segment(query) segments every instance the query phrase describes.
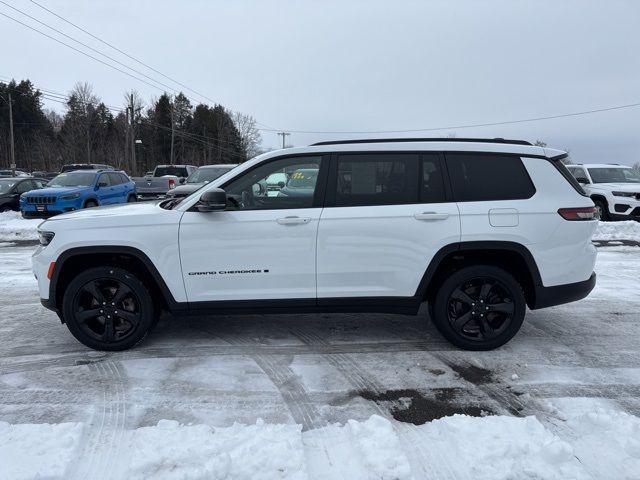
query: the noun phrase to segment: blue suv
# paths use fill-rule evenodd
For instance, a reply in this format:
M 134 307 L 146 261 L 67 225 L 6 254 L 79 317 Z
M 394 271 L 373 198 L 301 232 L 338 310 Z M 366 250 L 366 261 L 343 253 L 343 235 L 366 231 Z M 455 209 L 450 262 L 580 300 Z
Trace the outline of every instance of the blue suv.
M 123 172 L 98 170 L 78 170 L 60 174 L 51 180 L 45 188 L 24 193 L 20 196 L 20 209 L 24 218 L 46 218 L 63 213 L 85 208 L 136 201 L 135 183 Z

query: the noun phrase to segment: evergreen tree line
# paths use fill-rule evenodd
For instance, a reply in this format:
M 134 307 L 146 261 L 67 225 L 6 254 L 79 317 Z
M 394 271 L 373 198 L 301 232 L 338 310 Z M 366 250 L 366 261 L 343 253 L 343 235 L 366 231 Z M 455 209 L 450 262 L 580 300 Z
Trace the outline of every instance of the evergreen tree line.
M 132 175 L 140 175 L 160 164 L 183 164 L 198 165 L 228 163 L 240 163 L 260 153 L 261 138 L 254 119 L 250 116 L 228 110 L 221 105 L 193 104 L 182 92 L 172 97 L 166 92 L 146 105 L 136 91 L 127 93 L 122 107 L 107 106 L 93 91 L 91 85 L 78 82 L 66 97 L 54 97 L 40 91 L 28 79 L 18 82 L 0 83 L 0 167 L 9 168 L 11 161 L 10 144 L 9 93 L 11 97 L 15 159 L 17 169 L 29 171 L 57 171 L 65 163 L 103 163 L 125 170 Z M 63 113 L 43 108 L 44 97 L 64 104 Z

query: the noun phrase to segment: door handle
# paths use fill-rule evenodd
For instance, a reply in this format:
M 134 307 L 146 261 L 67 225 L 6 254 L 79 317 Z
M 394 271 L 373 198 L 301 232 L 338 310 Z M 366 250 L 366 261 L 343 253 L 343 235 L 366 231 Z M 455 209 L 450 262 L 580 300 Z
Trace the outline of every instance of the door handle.
M 278 224 L 284 225 L 301 224 L 305 224 L 310 222 L 312 218 L 306 217 L 290 216 L 286 216 L 288 217 L 279 218 L 276 220 Z
M 449 214 L 445 213 L 427 212 L 421 212 L 423 213 L 418 213 L 414 214 L 414 218 L 418 220 L 433 221 L 444 220 L 448 218 Z

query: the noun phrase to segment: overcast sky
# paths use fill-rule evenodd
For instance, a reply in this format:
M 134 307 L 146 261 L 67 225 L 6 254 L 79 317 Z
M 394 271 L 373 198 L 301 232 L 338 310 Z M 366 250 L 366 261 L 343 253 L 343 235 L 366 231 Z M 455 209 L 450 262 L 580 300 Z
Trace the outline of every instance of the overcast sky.
M 640 1 L 520 1 L 516 0 L 468 1 L 333 1 L 226 1 L 36 0 L 47 7 L 167 75 L 231 109 L 253 115 L 261 125 L 292 131 L 377 131 L 438 128 L 450 126 L 507 121 L 577 112 L 640 102 Z M 0 37 L 4 46 L 0 63 L 0 78 L 28 78 L 41 88 L 67 93 L 76 81 L 90 81 L 98 95 L 109 105 L 122 105 L 124 92 L 134 88 L 148 101 L 162 92 L 113 70 L 0 16 Z M 546 141 L 550 146 L 570 150 L 574 162 L 633 163 L 640 160 L 640 107 L 583 116 L 489 127 L 394 134 L 386 136 L 496 136 Z M 3 0 L 139 70 L 143 68 L 59 20 L 27 0 Z M 292 133 L 287 141 L 297 146 L 321 140 L 375 135 Z M 0 3 L 0 11 L 45 30 L 44 28 Z M 274 132 L 263 132 L 264 147 L 276 147 L 280 141 Z M 144 70 L 149 76 L 170 84 L 155 72 Z M 185 91 L 193 100 L 202 100 L 197 94 Z M 62 104 L 46 104 L 61 110 Z

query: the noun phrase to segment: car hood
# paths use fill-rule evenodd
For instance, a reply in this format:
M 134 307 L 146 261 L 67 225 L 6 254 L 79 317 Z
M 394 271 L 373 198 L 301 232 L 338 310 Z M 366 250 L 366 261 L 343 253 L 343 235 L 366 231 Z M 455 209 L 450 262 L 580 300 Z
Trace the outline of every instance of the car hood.
M 169 193 L 189 194 L 201 188 L 206 183 L 191 183 L 189 184 L 184 184 L 174 188 Z
M 82 187 L 48 187 L 41 189 L 37 189 L 37 195 L 50 196 L 56 196 L 72 194 L 77 192 L 81 192 L 85 191 L 91 187 L 84 186 Z M 30 190 L 27 194 L 33 194 L 34 190 Z
M 592 186 L 598 188 L 609 190 L 627 192 L 640 192 L 640 183 L 597 183 Z
M 157 214 L 159 209 L 158 202 L 141 202 L 139 203 L 130 203 L 113 205 L 91 208 L 87 208 L 57 215 L 47 220 L 52 222 L 65 220 L 80 219 L 89 219 L 103 217 L 114 217 L 133 216 Z

